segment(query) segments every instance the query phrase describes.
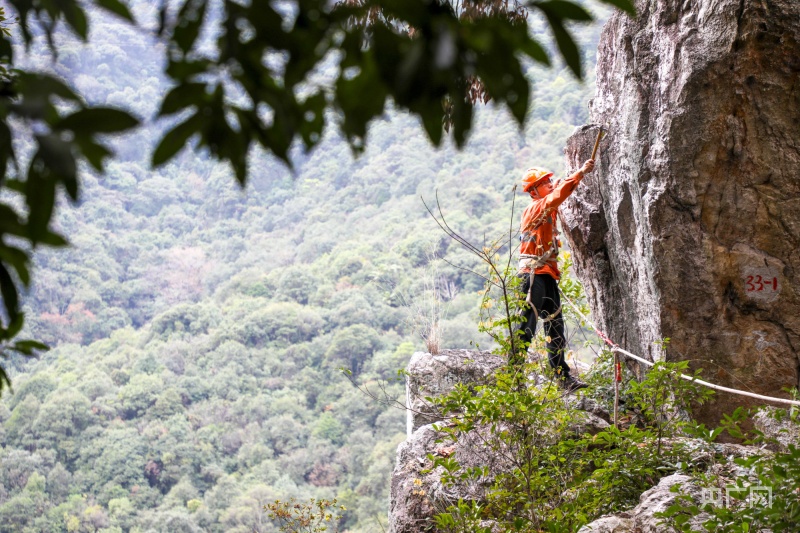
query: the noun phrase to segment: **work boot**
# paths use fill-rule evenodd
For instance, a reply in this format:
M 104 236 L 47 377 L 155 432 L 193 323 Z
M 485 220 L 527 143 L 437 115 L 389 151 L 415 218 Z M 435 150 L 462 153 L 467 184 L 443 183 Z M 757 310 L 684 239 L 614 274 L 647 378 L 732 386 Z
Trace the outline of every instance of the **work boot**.
M 568 374 L 559 380 L 559 384 L 562 389 L 569 393 L 588 387 L 588 384 Z

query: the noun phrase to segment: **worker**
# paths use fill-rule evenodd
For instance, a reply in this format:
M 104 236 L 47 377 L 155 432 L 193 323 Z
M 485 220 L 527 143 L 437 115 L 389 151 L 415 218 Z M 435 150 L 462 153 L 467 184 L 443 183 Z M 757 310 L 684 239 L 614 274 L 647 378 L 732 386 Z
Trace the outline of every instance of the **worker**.
M 550 365 L 556 372 L 559 385 L 568 393 L 588 386 L 572 375 L 565 359 L 566 340 L 558 286 L 560 275 L 558 267 L 559 244 L 557 226 L 558 207 L 576 188 L 586 174 L 593 171 L 595 163 L 593 159 L 588 159 L 576 173 L 554 185 L 551 172 L 535 168 L 528 169 L 523 179 L 523 190 L 531 195 L 531 203 L 522 213 L 520 255 L 518 275 L 521 279 L 521 291 L 525 296 L 525 302 L 522 307 L 522 323 L 517 326 L 518 335 L 524 346 L 528 346 L 536 332 L 537 319 L 541 318 L 544 324 L 544 332 L 547 339 L 546 347 Z M 520 356 L 516 355 L 514 359 L 519 362 Z

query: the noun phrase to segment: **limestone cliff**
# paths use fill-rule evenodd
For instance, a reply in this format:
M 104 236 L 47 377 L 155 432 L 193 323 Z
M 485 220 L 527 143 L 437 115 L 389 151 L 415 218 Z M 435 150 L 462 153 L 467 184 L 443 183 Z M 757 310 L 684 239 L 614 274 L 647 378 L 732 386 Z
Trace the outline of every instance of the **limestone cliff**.
M 665 356 L 669 360 L 691 360 L 706 378 L 724 385 L 771 395 L 785 395 L 781 389 L 798 385 L 800 362 L 800 83 L 800 3 L 795 0 L 649 0 L 637 2 L 638 18 L 616 15 L 605 27 L 597 57 L 597 93 L 590 105 L 591 121 L 608 126 L 609 133 L 602 145 L 596 172 L 588 177 L 562 208 L 565 232 L 573 251 L 577 273 L 585 283 L 593 313 L 603 330 L 626 349 L 657 359 L 663 355 L 655 342 L 670 337 Z M 569 141 L 565 156 L 574 169 L 590 154 L 596 130 L 588 126 L 578 130 Z M 723 395 L 699 414 L 711 421 L 743 400 Z

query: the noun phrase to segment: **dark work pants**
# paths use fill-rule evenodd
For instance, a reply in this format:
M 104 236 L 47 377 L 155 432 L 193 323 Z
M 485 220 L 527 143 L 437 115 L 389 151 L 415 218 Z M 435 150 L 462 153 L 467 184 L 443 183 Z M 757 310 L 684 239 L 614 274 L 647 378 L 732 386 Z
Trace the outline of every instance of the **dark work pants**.
M 565 377 L 569 375 L 570 369 L 564 359 L 566 344 L 563 315 L 560 311 L 561 304 L 557 281 L 551 276 L 547 274 L 539 274 L 534 276 L 534 283 L 531 292 L 532 308 L 524 304 L 522 316 L 524 320 L 517 329 L 522 329 L 520 338 L 524 342 L 530 343 L 535 334 L 538 317 L 543 319 L 545 336 L 551 338 L 546 344 L 550 366 Z M 525 299 L 528 291 L 530 278 L 529 274 L 521 274 L 522 284 L 522 299 Z

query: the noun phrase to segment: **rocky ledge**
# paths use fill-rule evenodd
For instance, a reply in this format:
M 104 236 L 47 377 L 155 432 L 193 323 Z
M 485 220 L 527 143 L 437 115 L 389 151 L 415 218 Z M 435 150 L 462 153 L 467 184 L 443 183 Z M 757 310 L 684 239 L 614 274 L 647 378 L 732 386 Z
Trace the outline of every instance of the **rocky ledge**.
M 396 465 L 392 473 L 390 495 L 390 533 L 418 533 L 431 524 L 432 517 L 460 500 L 482 502 L 496 474 L 508 468 L 508 463 L 501 454 L 492 453 L 486 445 L 487 428 L 478 428 L 452 445 L 439 442 L 443 436 L 437 428 L 448 423 L 429 399 L 446 394 L 457 384 L 472 386 L 489 383 L 492 375 L 503 363 L 503 359 L 490 353 L 466 350 L 448 350 L 436 355 L 418 352 L 413 355 L 407 370 L 407 395 L 409 436 L 398 448 Z M 594 434 L 608 427 L 608 414 L 591 400 L 569 396 L 564 398 L 566 404 L 576 410 L 578 422 L 572 429 L 576 434 Z M 462 469 L 478 466 L 488 467 L 489 475 L 479 479 L 449 486 L 442 485 L 441 479 L 445 469 L 434 467 L 430 457 L 455 457 Z M 542 376 L 531 376 L 532 380 L 539 381 Z
M 483 502 L 495 476 L 508 468 L 508 461 L 499 454 L 491 453 L 486 444 L 487 428 L 479 428 L 459 439 L 454 445 L 443 439 L 439 428 L 448 425 L 448 420 L 440 414 L 429 399 L 448 393 L 457 384 L 472 386 L 489 383 L 493 374 L 502 364 L 502 359 L 487 352 L 453 350 L 434 355 L 426 353 L 415 353 L 407 370 L 407 393 L 409 409 L 409 436 L 397 449 L 396 464 L 391 477 L 389 523 L 389 533 L 415 533 L 432 530 L 432 517 L 460 500 Z M 621 533 L 670 532 L 655 515 L 673 503 L 677 495 L 669 489 L 679 482 L 684 493 L 697 500 L 702 489 L 696 480 L 686 475 L 675 474 L 661 479 L 658 484 L 642 494 L 639 505 L 628 511 L 600 518 L 581 529 L 581 533 Z M 696 439 L 682 438 L 665 441 L 665 447 L 679 444 L 690 449 L 691 463 L 700 468 L 732 480 L 750 474 L 733 464 L 731 459 L 772 452 L 764 448 L 725 443 L 710 444 Z M 800 429 L 781 410 L 767 409 L 755 418 L 756 428 L 772 441 L 772 450 L 783 451 L 792 443 L 800 446 Z M 573 430 L 577 434 L 595 434 L 609 427 L 609 414 L 599 405 L 586 396 L 564 396 L 565 405 L 572 408 L 580 421 Z M 454 457 L 462 468 L 480 466 L 489 468 L 486 476 L 452 485 L 442 484 L 443 467 L 435 467 L 431 457 Z M 701 516 L 696 518 L 698 524 L 703 520 Z M 536 381 L 541 376 L 530 376 Z

